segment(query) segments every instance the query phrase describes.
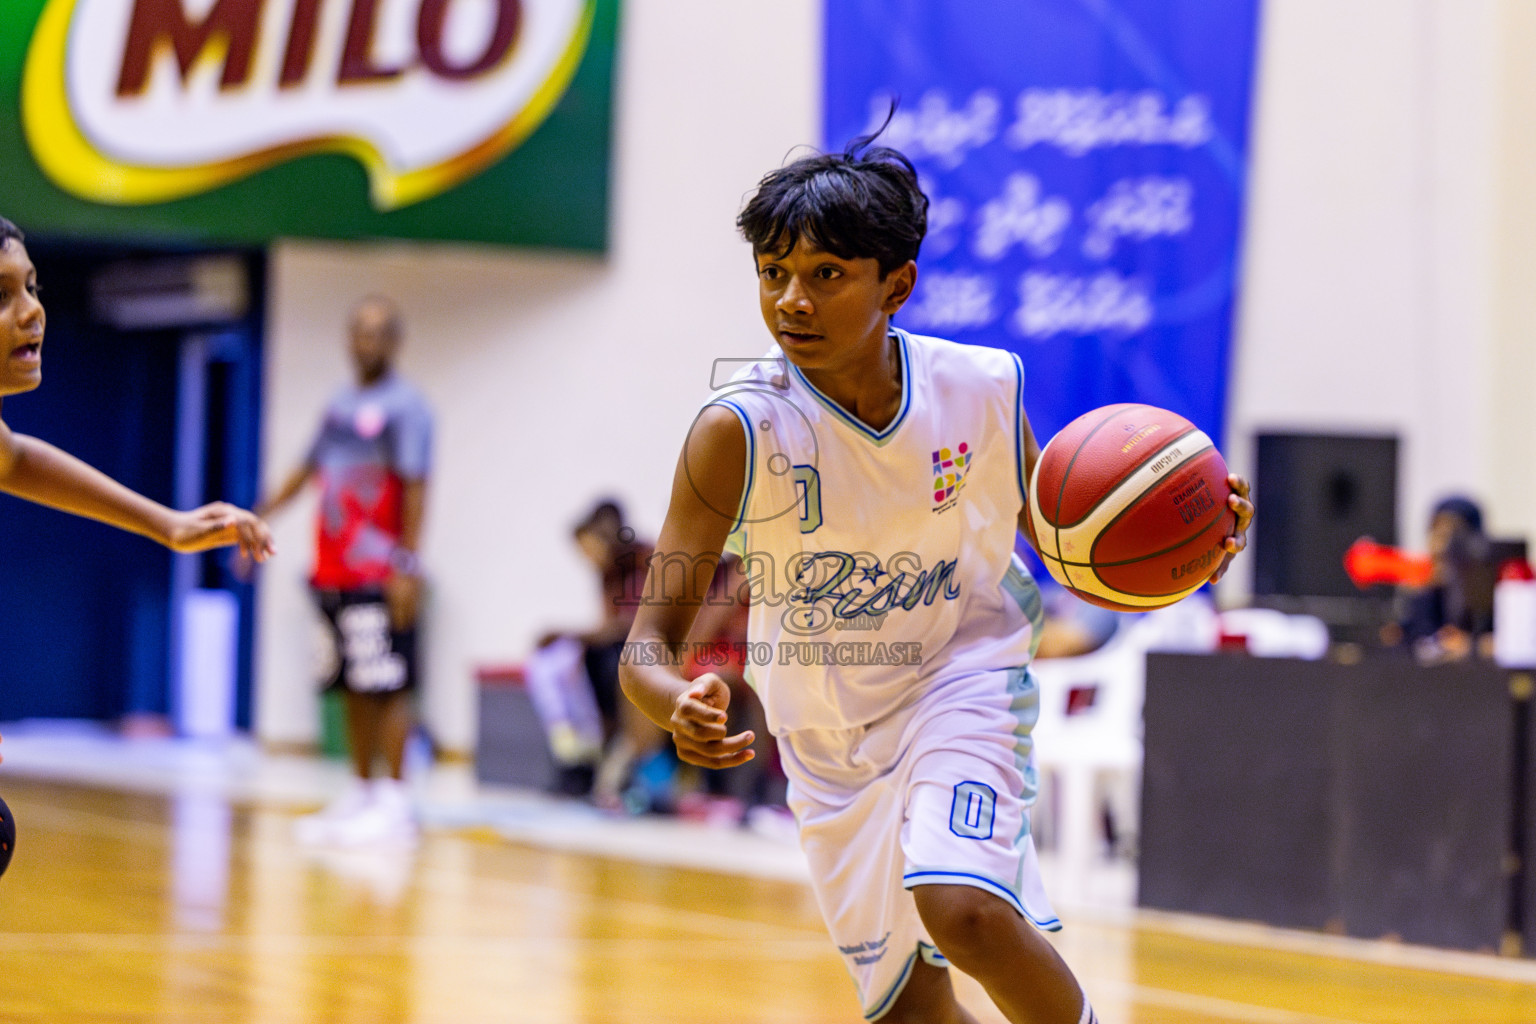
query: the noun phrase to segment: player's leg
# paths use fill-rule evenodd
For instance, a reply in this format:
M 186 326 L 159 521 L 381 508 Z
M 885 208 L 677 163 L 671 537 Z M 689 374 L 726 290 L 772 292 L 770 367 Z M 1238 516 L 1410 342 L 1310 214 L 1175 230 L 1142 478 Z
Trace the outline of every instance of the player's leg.
M 956 999 L 948 970 L 930 965 L 919 958 L 901 994 L 888 1012 L 879 1019 L 880 1024 L 979 1024 L 975 1017 L 963 1008 Z
M 381 672 L 380 680 L 385 684 L 377 691 L 378 705 L 377 749 L 385 761 L 388 774 L 382 778 L 403 783 L 405 750 L 413 720 L 410 692 L 414 689 L 417 667 L 417 628 L 414 623 L 404 629 L 388 627 L 385 636 L 388 645 L 384 654 L 387 670 Z
M 928 939 L 909 892 L 903 886 L 905 858 L 900 841 L 907 766 L 900 759 L 902 724 L 898 717 L 881 729 L 809 730 L 782 736 L 778 747 L 790 783 L 789 798 L 797 822 L 815 896 L 830 935 L 854 981 L 865 1019 L 902 1024 L 975 1024 L 957 1005 L 939 956 Z
M 379 740 L 380 748 L 385 760 L 389 778 L 399 781 L 403 780 L 405 749 L 412 723 L 411 707 L 408 693 L 402 690 L 380 695 L 380 719 Z
M 379 694 L 358 692 L 348 689 L 346 693 L 346 720 L 351 760 L 354 773 L 358 778 L 366 780 L 372 776 L 375 765 L 382 748 L 381 739 L 383 731 L 384 707 Z
M 357 629 L 357 620 L 346 614 L 355 601 L 350 594 L 332 590 L 316 590 L 315 597 L 334 648 L 331 676 L 326 688 L 341 690 L 343 715 L 353 773 L 352 783 L 321 812 L 301 817 L 295 824 L 295 835 L 303 843 L 330 843 L 336 841 L 338 827 L 364 814 L 374 801 L 369 779 L 378 750 L 378 716 L 375 708 L 364 699 L 368 695 L 355 692 L 350 683 L 359 647 L 348 633 Z
M 1007 902 L 992 893 L 967 885 L 936 884 L 915 886 L 912 890 L 919 914 L 932 939 L 952 965 L 978 980 L 1001 1011 L 1013 1024 L 1082 1024 L 1093 1019 L 1084 992 L 1070 969 L 1047 940 Z
M 1030 831 L 1029 810 L 1035 791 L 1031 734 L 1038 707 L 1038 691 L 1028 671 L 963 673 L 932 690 L 932 699 L 918 706 L 911 729 L 910 770 L 902 844 L 906 858 L 905 880 L 926 934 L 950 964 L 975 977 L 1013 1024 L 1079 1024 L 1092 1018 L 1081 988 L 1067 965 L 1037 930 L 1061 927 L 1041 884 Z
M 403 689 L 376 695 L 379 720 L 379 746 L 387 765 L 387 774 L 372 780 L 372 809 L 379 819 L 374 828 L 380 839 L 415 839 L 416 823 L 409 792 L 403 777 L 405 748 L 412 721 L 410 693 Z
M 354 769 L 368 786 L 368 805 L 358 816 L 336 827 L 335 841 L 352 846 L 380 841 L 415 840 L 416 824 L 408 790 L 403 779 L 405 749 L 412 721 L 410 695 L 415 673 L 415 631 L 390 629 L 387 606 L 378 595 L 369 594 L 343 626 L 344 634 L 351 626 L 348 689 L 349 734 L 353 744 Z M 380 756 L 385 760 L 386 772 L 372 778 Z
M 367 803 L 358 812 L 334 825 L 328 840 L 344 845 L 363 845 L 382 841 L 415 839 L 416 828 L 408 792 L 402 778 L 403 754 L 410 721 L 408 692 L 358 693 L 349 691 L 347 697 L 349 735 L 352 745 L 353 765 L 360 782 L 367 787 Z M 369 778 L 381 753 L 389 771 L 375 778 Z

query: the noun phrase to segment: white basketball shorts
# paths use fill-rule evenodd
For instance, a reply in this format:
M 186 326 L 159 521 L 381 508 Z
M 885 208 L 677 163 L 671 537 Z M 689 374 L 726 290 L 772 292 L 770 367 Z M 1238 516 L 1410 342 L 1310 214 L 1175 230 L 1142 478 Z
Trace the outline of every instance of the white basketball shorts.
M 779 736 L 780 753 L 790 782 L 790 796 L 820 909 L 859 991 L 866 1019 L 877 1020 L 893 1005 L 919 956 L 934 966 L 948 966 L 921 923 L 910 889 L 925 884 L 965 884 L 995 894 L 1040 929 L 1059 930 L 1060 923 L 1044 893 L 1029 824 L 1029 807 L 1037 793 L 1030 732 L 1038 716 L 1038 689 L 1027 668 L 935 678 L 918 701 L 875 723 L 849 730 L 799 730 Z

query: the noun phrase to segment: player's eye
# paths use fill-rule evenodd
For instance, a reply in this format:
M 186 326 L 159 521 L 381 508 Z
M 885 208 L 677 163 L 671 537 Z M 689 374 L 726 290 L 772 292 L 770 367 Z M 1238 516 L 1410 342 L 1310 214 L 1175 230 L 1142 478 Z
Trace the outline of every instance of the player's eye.
M 829 280 L 841 276 L 841 269 L 830 265 L 825 265 L 817 269 L 817 277 L 823 280 Z
M 780 275 L 780 268 L 774 265 L 769 265 L 760 269 L 760 275 L 767 280 L 776 280 Z

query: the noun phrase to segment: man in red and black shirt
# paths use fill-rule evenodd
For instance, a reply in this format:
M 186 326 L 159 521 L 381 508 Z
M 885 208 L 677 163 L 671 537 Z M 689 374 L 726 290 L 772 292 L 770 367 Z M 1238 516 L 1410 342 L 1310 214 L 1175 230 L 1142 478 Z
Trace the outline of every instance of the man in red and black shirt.
M 417 555 L 431 458 L 432 413 L 420 392 L 392 371 L 401 336 L 400 312 L 388 298 L 370 297 L 356 305 L 350 322 L 350 352 L 357 379 L 333 396 L 306 459 L 261 508 L 269 516 L 293 498 L 313 478 L 322 489 L 312 587 L 337 643 L 337 669 L 330 684 L 344 689 L 351 754 L 358 784 L 335 804 L 300 824 L 301 839 L 352 844 L 414 838 L 415 828 L 402 778 L 404 747 L 410 727 L 409 693 L 415 678 L 416 621 L 420 587 Z M 389 774 L 371 780 L 375 761 L 382 754 Z

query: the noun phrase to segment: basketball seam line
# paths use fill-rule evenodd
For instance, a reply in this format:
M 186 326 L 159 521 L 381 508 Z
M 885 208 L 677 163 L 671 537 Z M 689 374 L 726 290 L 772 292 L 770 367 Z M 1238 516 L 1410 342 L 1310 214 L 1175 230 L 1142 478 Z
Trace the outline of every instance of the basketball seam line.
M 1074 522 L 1060 524 L 1059 528 L 1068 529 L 1081 525 L 1085 521 L 1110 497 L 1140 469 L 1178 443 L 1200 430 L 1192 424 L 1189 429 L 1165 441 L 1162 446 L 1151 451 L 1138 463 L 1114 486 L 1107 491 Z M 1085 437 L 1079 449 L 1086 444 L 1092 435 Z M 1066 474 L 1070 472 L 1071 463 L 1064 475 L 1063 490 L 1065 486 Z M 1202 453 L 1207 449 L 1202 447 L 1196 454 Z
M 1221 523 L 1223 517 L 1219 515 L 1212 523 L 1189 535 L 1177 543 L 1166 548 L 1131 559 L 1101 563 L 1096 562 L 1082 563 L 1091 571 L 1098 582 L 1107 588 L 1130 596 L 1143 597 L 1158 597 L 1167 595 L 1141 594 L 1112 585 L 1099 574 L 1099 568 L 1112 568 L 1132 564 L 1157 558 L 1197 539 L 1212 527 Z M 1163 482 L 1158 481 L 1131 500 L 1122 511 L 1109 521 L 1099 533 L 1099 538 L 1125 515 L 1143 498 Z M 1216 448 L 1213 443 L 1192 454 L 1190 460 Z M 1205 584 L 1203 579 L 1200 584 L 1182 589 L 1188 590 Z M 1093 548 L 1089 548 L 1091 560 Z M 1094 547 L 1099 543 L 1096 536 Z
M 1105 533 L 1128 514 L 1135 506 L 1163 484 L 1165 480 L 1154 480 L 1150 485 L 1125 503 L 1124 507 L 1111 518 L 1096 534 L 1089 552 L 1089 560 L 1085 565 L 1101 565 L 1106 568 L 1121 566 L 1147 560 L 1170 552 L 1197 538 L 1209 528 L 1209 524 L 1195 531 L 1180 541 L 1160 550 L 1120 561 L 1098 563 L 1093 557 L 1093 553 Z M 1189 455 L 1180 465 L 1186 464 L 1208 452 L 1216 449 L 1213 443 Z
M 1059 522 L 1061 507 L 1063 503 L 1066 485 L 1070 477 L 1070 473 L 1083 447 L 1096 433 L 1117 416 L 1131 409 L 1148 407 L 1141 403 L 1127 403 L 1117 407 L 1102 419 L 1077 446 L 1069 460 L 1068 465 L 1063 471 L 1055 507 L 1052 518 L 1052 525 L 1054 532 L 1057 561 L 1066 564 L 1061 558 L 1061 548 L 1060 535 L 1062 527 Z M 1071 573 L 1067 572 L 1068 579 L 1071 580 Z M 1043 464 L 1044 452 L 1042 452 L 1041 463 Z
M 1182 541 L 1167 548 L 1133 558 L 1110 562 L 1078 561 L 1072 561 L 1056 558 L 1051 559 L 1062 565 L 1090 569 L 1097 567 L 1112 568 L 1130 565 L 1162 556 L 1196 539 L 1211 527 L 1208 525 L 1186 537 Z

